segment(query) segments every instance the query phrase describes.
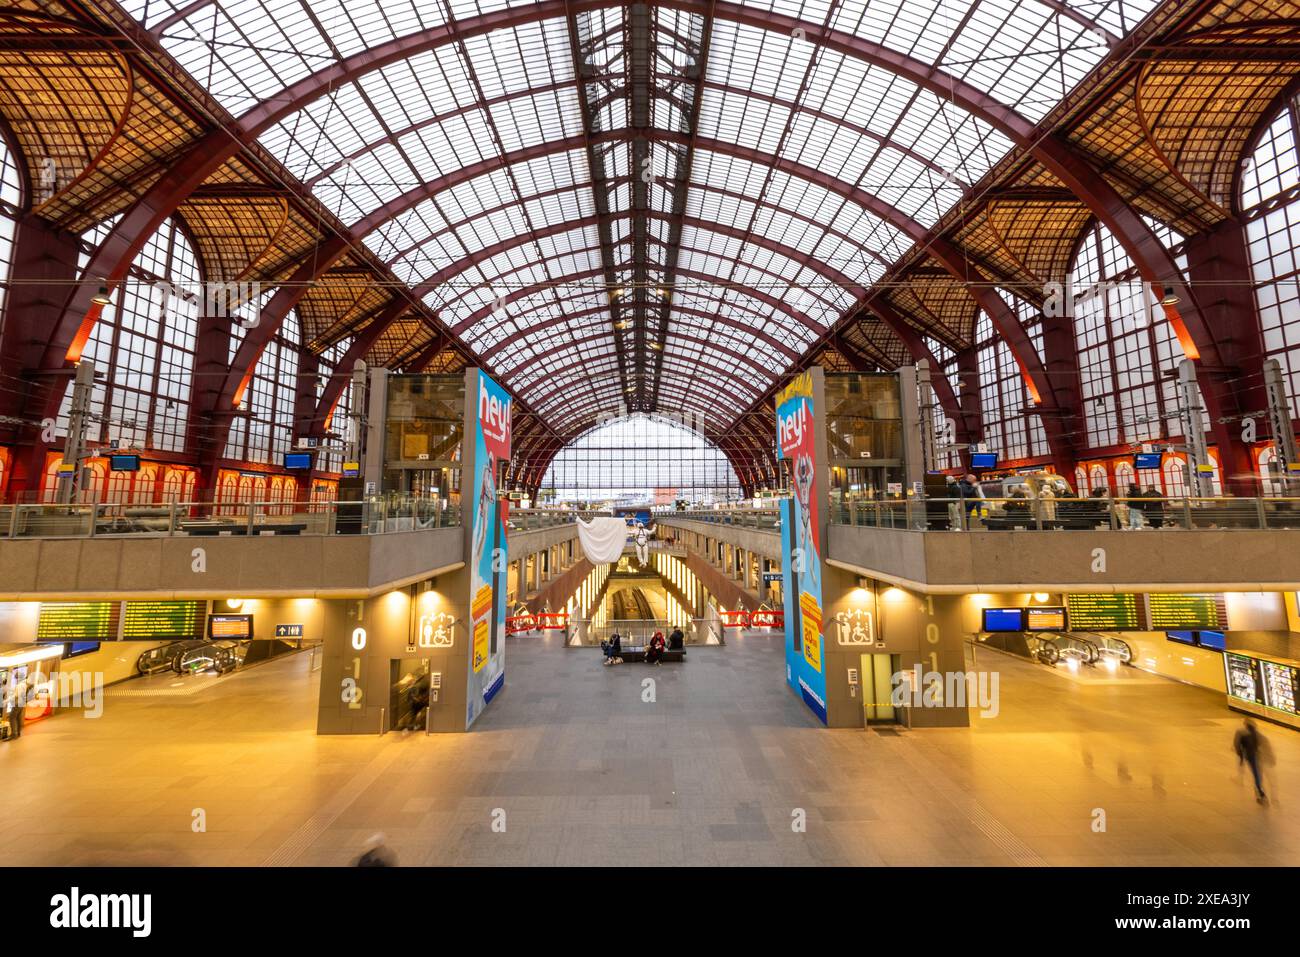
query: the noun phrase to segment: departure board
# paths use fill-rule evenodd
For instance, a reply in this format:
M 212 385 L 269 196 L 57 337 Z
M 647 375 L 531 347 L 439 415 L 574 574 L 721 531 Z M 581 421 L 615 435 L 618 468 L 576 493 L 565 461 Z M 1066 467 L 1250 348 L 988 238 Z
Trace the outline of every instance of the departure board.
M 1025 609 L 1026 615 L 1026 631 L 1065 631 L 1067 626 L 1066 611 L 1064 607 L 1029 607 Z
M 59 602 L 41 603 L 37 631 L 37 641 L 111 641 L 117 638 L 119 603 L 111 601 L 97 602 Z
M 196 601 L 127 601 L 124 610 L 121 636 L 125 640 L 171 639 L 175 640 L 200 638 L 201 616 L 201 603 Z
M 211 639 L 251 639 L 253 635 L 253 620 L 252 615 L 210 615 L 208 619 L 208 634 Z
M 1226 625 L 1220 613 L 1220 596 L 1209 594 L 1162 594 L 1154 593 L 1147 596 L 1151 630 L 1202 628 L 1217 629 Z
M 1137 594 L 1066 594 L 1066 603 L 1071 628 L 1081 631 L 1141 630 L 1139 601 Z

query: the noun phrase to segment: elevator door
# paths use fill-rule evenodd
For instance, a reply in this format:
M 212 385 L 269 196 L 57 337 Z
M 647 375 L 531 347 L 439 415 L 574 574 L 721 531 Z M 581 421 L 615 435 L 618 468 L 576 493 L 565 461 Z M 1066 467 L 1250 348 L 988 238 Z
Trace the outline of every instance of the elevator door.
M 861 655 L 862 696 L 864 715 L 864 725 L 895 724 L 900 722 L 899 710 L 892 705 L 893 676 L 898 672 L 899 662 L 898 656 L 885 653 L 865 653 Z

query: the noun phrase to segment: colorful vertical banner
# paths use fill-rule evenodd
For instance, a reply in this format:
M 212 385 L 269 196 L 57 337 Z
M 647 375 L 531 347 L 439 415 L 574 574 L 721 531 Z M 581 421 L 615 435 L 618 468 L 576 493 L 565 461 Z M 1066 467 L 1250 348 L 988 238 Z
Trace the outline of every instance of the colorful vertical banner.
M 506 532 L 506 502 L 499 499 L 496 488 L 501 464 L 509 460 L 511 440 L 511 398 L 505 390 L 479 369 L 473 375 L 474 387 L 467 397 L 475 401 L 473 473 L 468 503 L 472 509 L 470 564 L 471 592 L 470 596 L 469 661 L 466 728 L 470 726 L 504 684 L 504 656 L 508 558 Z
M 781 501 L 784 611 L 787 671 L 787 681 L 824 725 L 827 721 L 821 577 L 822 563 L 820 555 L 816 444 L 814 438 L 814 393 L 812 372 L 803 372 L 778 394 L 776 408 L 777 449 L 779 458 L 790 461 L 789 474 L 793 495 Z

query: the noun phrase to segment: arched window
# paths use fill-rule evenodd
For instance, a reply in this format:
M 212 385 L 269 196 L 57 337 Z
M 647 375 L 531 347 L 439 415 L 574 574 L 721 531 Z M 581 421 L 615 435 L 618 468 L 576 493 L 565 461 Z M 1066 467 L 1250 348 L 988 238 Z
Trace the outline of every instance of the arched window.
M 350 382 L 342 391 L 326 424 L 327 429 L 326 446 L 318 455 L 316 466 L 319 471 L 337 472 L 341 470 L 343 458 L 342 447 L 350 441 L 354 424 L 351 417 L 352 405 L 352 387 Z M 324 350 L 319 357 L 318 364 L 319 371 L 316 387 L 316 399 L 318 404 L 327 384 L 352 343 L 350 336 Z M 345 370 L 350 375 L 352 370 Z
M 94 363 L 97 376 L 90 409 L 101 419 L 92 423 L 87 436 L 91 444 L 117 441 L 124 447 L 184 452 L 198 322 L 200 273 L 196 255 L 174 218 L 154 233 L 132 265 L 128 278 L 104 307 L 81 356 Z M 109 221 L 83 235 L 82 268 L 113 224 Z M 59 428 L 66 434 L 71 385 L 60 409 Z
M 1032 458 L 1049 454 L 1040 416 L 1026 414 L 1024 410 L 1033 406 L 1031 395 L 1025 382 L 1021 367 L 1005 339 L 997 333 L 990 318 L 981 310 L 976 323 L 975 340 L 984 441 L 1005 461 Z M 1036 353 L 1042 357 L 1041 314 L 1004 292 L 1003 298 L 1025 327 Z
M 1297 117 L 1298 103 L 1293 99 L 1272 122 L 1244 166 L 1241 191 L 1241 205 L 1266 357 L 1278 359 L 1287 381 L 1293 416 L 1300 416 L 1300 241 L 1300 196 L 1293 191 L 1300 182 L 1300 162 L 1297 157 L 1300 134 Z
M 1117 239 L 1105 226 L 1093 224 L 1084 235 L 1071 274 L 1071 303 L 1082 390 L 1081 396 L 1086 426 L 1086 446 L 1096 450 L 1169 437 L 1168 421 L 1178 408 L 1175 382 L 1161 376 L 1186 357 L 1151 288 L 1143 282 Z M 1150 222 L 1167 245 L 1175 248 L 1182 238 Z M 1180 268 L 1186 268 L 1182 257 L 1177 257 Z
M 557 501 L 610 502 L 639 505 L 666 504 L 680 497 L 696 502 L 712 502 L 741 497 L 740 484 L 724 453 L 698 433 L 666 419 L 638 414 L 615 419 L 589 431 L 557 453 L 542 481 L 540 499 Z
M 242 414 L 234 420 L 224 453 L 227 459 L 266 464 L 280 464 L 282 455 L 291 448 L 301 340 L 297 312 L 290 312 L 275 335 L 262 352 L 242 399 Z M 233 361 L 246 332 L 242 325 L 236 324 L 231 337 L 229 358 Z M 248 305 L 250 309 L 259 308 L 273 292 L 268 290 L 263 297 L 263 303 Z

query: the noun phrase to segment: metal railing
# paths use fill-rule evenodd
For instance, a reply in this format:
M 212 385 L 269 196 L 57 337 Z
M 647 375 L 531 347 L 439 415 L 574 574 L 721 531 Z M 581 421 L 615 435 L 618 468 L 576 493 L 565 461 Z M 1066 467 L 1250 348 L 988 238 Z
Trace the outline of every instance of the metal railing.
M 508 523 L 511 530 L 523 531 L 572 524 L 579 518 L 588 521 L 595 516 L 608 513 L 567 509 L 522 509 L 510 508 L 508 515 Z
M 326 501 L 300 502 L 271 501 L 253 502 L 216 502 L 182 501 L 149 504 L 135 503 L 18 503 L 0 506 L 0 538 L 54 538 L 208 536 L 379 534 L 460 526 L 460 506 L 438 499 L 385 495 L 352 502 Z
M 666 620 L 654 619 L 622 620 L 607 620 L 598 625 L 587 619 L 569 619 L 566 645 L 571 647 L 588 646 L 599 647 L 602 641 L 607 641 L 615 633 L 619 634 L 622 648 L 626 650 L 643 648 L 656 631 L 661 632 L 666 640 L 675 628 L 680 627 L 683 632 L 685 645 L 705 643 L 704 624 L 702 619 L 693 620 L 689 625 L 676 626 Z
M 839 503 L 831 508 L 831 521 L 836 524 L 921 531 L 1079 530 L 1096 531 L 1266 529 L 1300 529 L 1300 499 L 1217 497 L 1210 498 L 1091 497 L 1081 498 L 1030 499 L 1026 498 L 904 499 Z
M 766 530 L 777 530 L 780 525 L 780 513 L 778 509 L 730 508 L 726 509 L 706 509 L 678 511 L 655 516 L 660 520 L 674 520 L 678 519 Z
M 1269 529 L 1300 529 L 1300 498 L 1258 497 L 1105 498 L 1101 497 L 1040 499 L 1016 498 L 981 498 L 947 499 L 909 497 L 899 499 L 834 502 L 829 510 L 832 524 L 917 531 L 1087 530 L 1091 531 Z M 766 509 L 701 511 L 674 512 L 666 518 L 775 531 L 780 529 L 779 512 Z

